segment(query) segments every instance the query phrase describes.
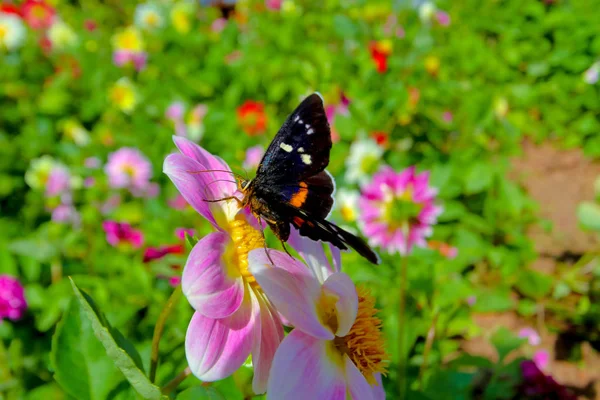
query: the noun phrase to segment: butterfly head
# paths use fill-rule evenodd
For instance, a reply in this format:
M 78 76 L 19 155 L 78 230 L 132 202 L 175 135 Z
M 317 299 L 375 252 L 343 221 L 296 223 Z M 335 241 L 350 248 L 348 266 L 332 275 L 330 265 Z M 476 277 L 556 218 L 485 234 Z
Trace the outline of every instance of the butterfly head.
M 242 179 L 238 179 L 238 187 L 240 191 L 244 193 L 247 192 L 250 187 L 250 185 L 252 181 L 250 180 Z

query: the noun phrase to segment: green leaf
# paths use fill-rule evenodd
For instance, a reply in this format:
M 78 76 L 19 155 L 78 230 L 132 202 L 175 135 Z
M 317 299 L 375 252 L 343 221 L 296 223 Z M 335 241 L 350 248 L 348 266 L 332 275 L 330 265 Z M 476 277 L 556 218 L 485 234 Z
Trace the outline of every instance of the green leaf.
M 597 204 L 589 202 L 584 202 L 579 205 L 577 209 L 577 215 L 579 223 L 585 228 L 591 230 L 600 231 L 600 206 Z
M 179 400 L 225 400 L 225 396 L 224 398 L 216 389 L 212 387 L 207 387 L 197 386 L 195 387 L 189 388 L 177 395 L 176 399 Z
M 123 347 L 119 346 L 119 342 L 123 344 L 124 338 L 120 335 L 115 339 L 114 331 L 110 326 L 107 320 L 97 308 L 90 296 L 86 294 L 79 289 L 70 277 L 72 286 L 76 296 L 82 307 L 84 313 L 91 323 L 94 334 L 103 345 L 109 357 L 125 376 L 128 381 L 141 396 L 146 399 L 161 399 L 162 396 L 159 388 L 151 383 L 140 367 L 139 356 L 133 358 Z M 137 358 L 138 362 L 133 360 Z
M 491 338 L 491 342 L 494 346 L 498 354 L 499 359 L 499 363 L 502 363 L 506 356 L 513 351 L 519 348 L 526 340 L 525 338 L 521 338 L 517 336 L 512 332 L 504 327 L 502 327 L 493 334 Z
M 539 299 L 550 293 L 553 283 L 552 277 L 533 270 L 525 269 L 519 275 L 516 284 L 517 289 L 522 293 L 527 296 L 535 299 Z
M 492 166 L 488 163 L 481 162 L 473 165 L 467 172 L 465 178 L 465 189 L 468 194 L 472 194 L 480 192 L 486 189 L 490 186 L 492 182 L 493 172 Z
M 101 343 L 97 340 L 80 304 L 73 297 L 68 307 L 57 327 L 52 340 L 51 360 L 55 371 L 54 377 L 64 390 L 77 399 L 86 400 L 99 400 L 107 398 L 110 392 L 123 380 L 123 376 L 110 359 Z

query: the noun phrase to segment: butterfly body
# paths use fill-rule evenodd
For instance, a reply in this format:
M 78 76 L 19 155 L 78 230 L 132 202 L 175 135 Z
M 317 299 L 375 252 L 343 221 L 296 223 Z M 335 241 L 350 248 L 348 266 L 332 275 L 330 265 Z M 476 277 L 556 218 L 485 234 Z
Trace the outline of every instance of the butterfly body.
M 329 162 L 329 154 L 332 146 L 331 135 L 322 100 L 318 94 L 312 94 L 303 101 L 287 119 L 269 146 L 257 170 L 256 177 L 250 181 L 241 181 L 239 186 L 244 195 L 242 206 L 248 206 L 256 217 L 266 222 L 277 237 L 284 243 L 289 239 L 291 224 L 302 235 L 314 240 L 321 240 L 329 242 L 343 250 L 351 247 L 373 263 L 379 263 L 379 258 L 363 240 L 340 228 L 326 220 L 334 203 L 335 184 L 333 178 L 325 169 Z

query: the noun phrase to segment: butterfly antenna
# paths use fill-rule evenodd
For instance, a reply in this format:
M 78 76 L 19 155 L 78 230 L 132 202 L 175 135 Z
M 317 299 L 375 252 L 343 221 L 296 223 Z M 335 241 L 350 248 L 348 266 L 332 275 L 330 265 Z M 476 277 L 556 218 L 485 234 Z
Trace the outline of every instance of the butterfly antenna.
M 218 179 L 216 180 L 215 180 L 209 183 L 208 185 L 210 185 L 217 182 L 228 182 L 236 184 L 238 183 L 235 181 L 224 179 Z
M 185 171 L 188 173 L 192 174 L 196 174 L 212 172 L 223 172 L 228 173 L 234 175 L 237 179 L 241 179 L 243 180 L 245 179 L 243 176 L 232 171 L 227 170 L 211 169 L 210 170 L 194 171 Z

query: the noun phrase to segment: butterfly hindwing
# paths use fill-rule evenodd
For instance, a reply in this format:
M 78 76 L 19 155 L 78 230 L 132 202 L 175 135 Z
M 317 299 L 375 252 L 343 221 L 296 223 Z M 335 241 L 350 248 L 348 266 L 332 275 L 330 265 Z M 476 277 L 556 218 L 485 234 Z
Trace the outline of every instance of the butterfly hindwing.
M 335 191 L 335 186 L 334 181 L 330 174 L 324 170 L 295 184 L 290 184 L 280 187 L 275 187 L 275 191 L 280 195 L 281 201 L 285 202 L 310 214 L 320 218 L 327 218 L 334 203 L 333 195 Z
M 256 176 L 257 184 L 266 183 L 272 185 L 293 184 L 323 171 L 329 162 L 329 156 L 332 145 L 330 130 L 321 97 L 315 93 L 306 98 L 287 119 L 271 143 L 259 165 Z

